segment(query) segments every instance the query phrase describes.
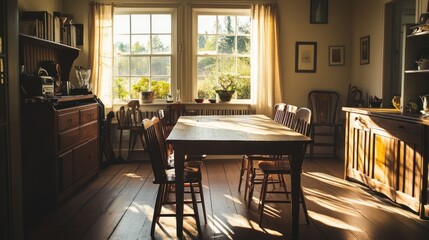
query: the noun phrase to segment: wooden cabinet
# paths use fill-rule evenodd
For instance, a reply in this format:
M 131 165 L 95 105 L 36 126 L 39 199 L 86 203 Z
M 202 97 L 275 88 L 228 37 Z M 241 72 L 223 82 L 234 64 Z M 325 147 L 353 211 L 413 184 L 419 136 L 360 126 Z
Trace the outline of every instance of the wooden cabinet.
M 345 108 L 346 113 L 346 120 L 345 178 L 357 180 L 374 190 L 384 194 L 393 201 L 405 205 L 414 211 L 419 213 L 422 218 L 429 218 L 428 189 L 428 152 L 423 148 L 429 144 L 429 122 L 419 114 L 401 114 L 398 110 L 388 109 L 369 109 Z
M 22 104 L 22 133 L 23 175 L 24 197 L 25 211 L 31 217 L 37 217 L 40 212 L 53 209 L 97 174 L 99 167 L 99 146 L 98 142 L 99 136 L 99 106 L 92 95 L 78 96 L 65 97 L 42 102 L 28 102 Z
M 419 68 L 416 61 L 421 58 L 429 58 L 429 31 L 418 33 L 413 35 L 411 27 L 414 25 L 404 25 L 403 33 L 404 31 L 403 42 L 405 43 L 403 46 L 403 60 L 402 58 L 403 67 L 401 91 L 401 106 L 406 106 L 410 102 L 416 102 L 421 110 L 422 106 L 419 96 L 422 95 L 429 94 L 429 70 L 427 67 Z M 402 107 L 401 111 L 404 112 L 407 108 Z

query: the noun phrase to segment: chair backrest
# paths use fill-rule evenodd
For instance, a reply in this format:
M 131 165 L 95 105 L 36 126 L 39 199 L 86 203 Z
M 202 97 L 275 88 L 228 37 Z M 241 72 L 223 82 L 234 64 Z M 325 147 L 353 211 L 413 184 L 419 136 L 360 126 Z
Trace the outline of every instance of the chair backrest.
M 289 128 L 293 128 L 294 123 L 295 119 L 296 112 L 298 108 L 297 106 L 291 104 L 287 104 L 287 105 L 283 122 L 283 126 L 284 125 Z
M 337 122 L 337 114 L 339 110 L 339 95 L 336 91 L 320 90 L 309 91 L 308 98 L 308 104 L 309 108 L 312 112 L 313 118 L 313 123 L 317 123 L 330 124 Z
M 168 125 L 173 126 L 176 124 L 180 116 L 185 116 L 186 114 L 186 105 L 181 103 L 176 103 L 168 105 L 168 122 L 167 120 Z
M 276 104 L 275 105 L 275 111 L 273 119 L 275 121 L 278 123 L 282 123 L 285 115 L 286 107 L 287 105 L 284 103 L 278 103 Z
M 163 109 L 160 109 L 155 112 L 155 116 L 159 118 L 159 125 L 164 138 L 166 139 L 168 136 L 169 135 L 167 127 L 167 122 L 165 117 L 165 113 Z
M 351 107 L 356 107 L 363 106 L 363 96 L 362 91 L 357 88 L 357 86 L 353 86 L 350 84 L 349 83 L 348 93 L 347 95 L 346 106 Z
M 310 109 L 303 107 L 302 107 L 297 110 L 295 118 L 294 125 L 293 129 L 297 132 L 298 132 L 306 136 L 310 136 L 311 122 L 311 117 L 312 113 Z
M 161 134 L 159 124 L 159 120 L 156 116 L 151 119 L 144 119 L 142 122 L 143 134 L 145 138 L 147 151 L 148 151 L 153 172 L 155 179 L 154 183 L 162 183 L 166 182 L 167 178 L 166 172 L 168 161 L 168 155 L 165 142 Z
M 126 129 L 130 126 L 135 126 L 141 123 L 142 119 L 142 113 L 141 113 L 139 100 L 131 100 L 127 105 L 123 106 L 122 105 L 118 111 L 117 111 L 116 115 L 118 123 L 118 127 L 121 129 Z

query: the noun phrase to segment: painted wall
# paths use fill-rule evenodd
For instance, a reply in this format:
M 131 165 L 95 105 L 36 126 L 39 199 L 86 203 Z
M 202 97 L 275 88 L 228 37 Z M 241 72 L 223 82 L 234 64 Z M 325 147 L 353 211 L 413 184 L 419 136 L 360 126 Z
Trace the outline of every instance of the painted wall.
M 307 105 L 307 93 L 313 89 L 330 89 L 340 92 L 341 100 L 344 104 L 349 82 L 356 85 L 370 95 L 381 96 L 382 90 L 383 23 L 385 0 L 355 0 L 351 1 L 335 0 L 329 0 L 328 19 L 328 24 L 309 24 L 310 1 L 294 0 L 278 0 L 280 16 L 280 39 L 281 47 L 280 52 L 284 97 L 285 102 L 303 106 Z M 19 10 L 41 10 L 45 9 L 51 12 L 56 11 L 74 14 L 75 23 L 84 23 L 84 43 L 79 56 L 74 65 L 88 66 L 88 34 L 89 0 L 19 0 Z M 317 42 L 317 73 L 295 73 L 295 45 L 296 41 L 306 41 Z M 328 62 L 329 58 L 328 49 L 330 45 L 345 45 L 345 66 L 329 66 Z M 370 35 L 370 64 L 360 65 L 359 59 L 360 55 L 360 37 Z M 169 2 L 187 2 L 184 0 L 170 0 Z M 70 79 L 75 80 L 74 72 L 70 73 Z M 216 1 L 209 2 L 230 2 L 228 1 Z M 157 2 L 165 2 L 164 0 L 160 0 Z M 121 0 L 117 2 L 127 2 Z
M 350 74 L 352 54 L 351 45 L 351 35 L 350 18 L 352 9 L 349 1 L 337 0 L 330 0 L 328 8 L 328 24 L 310 24 L 310 1 L 295 0 L 279 1 L 280 15 L 281 24 L 280 28 L 281 56 L 281 68 L 283 71 L 281 74 L 284 84 L 284 101 L 293 104 L 300 106 L 307 106 L 307 95 L 309 91 L 317 89 L 338 91 L 341 95 L 342 101 L 344 102 L 347 88 L 350 81 Z M 317 62 L 316 73 L 295 73 L 295 42 L 302 41 L 317 42 Z M 341 45 L 345 46 L 345 66 L 329 66 L 329 58 L 328 49 L 330 45 Z

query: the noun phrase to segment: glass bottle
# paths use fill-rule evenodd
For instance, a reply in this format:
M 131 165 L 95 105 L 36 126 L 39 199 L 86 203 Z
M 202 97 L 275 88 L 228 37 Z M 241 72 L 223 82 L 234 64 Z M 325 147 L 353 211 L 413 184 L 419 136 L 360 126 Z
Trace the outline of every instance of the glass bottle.
M 179 103 L 181 102 L 181 93 L 180 89 L 177 89 L 176 92 L 176 102 Z

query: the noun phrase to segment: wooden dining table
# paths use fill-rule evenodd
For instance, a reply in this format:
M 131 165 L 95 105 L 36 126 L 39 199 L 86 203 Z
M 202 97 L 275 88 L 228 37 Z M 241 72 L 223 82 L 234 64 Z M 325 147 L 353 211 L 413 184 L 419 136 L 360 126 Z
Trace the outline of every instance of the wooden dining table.
M 183 215 L 184 187 L 183 180 L 185 156 L 189 154 L 226 155 L 259 154 L 281 154 L 290 156 L 291 174 L 292 209 L 291 236 L 292 239 L 298 239 L 299 227 L 299 212 L 301 177 L 301 170 L 304 154 L 304 145 L 312 142 L 311 138 L 296 132 L 274 121 L 269 117 L 262 115 L 212 115 L 210 116 L 181 116 L 168 137 L 167 142 L 173 145 L 175 154 L 176 190 L 176 212 L 177 236 L 179 239 L 183 237 Z

